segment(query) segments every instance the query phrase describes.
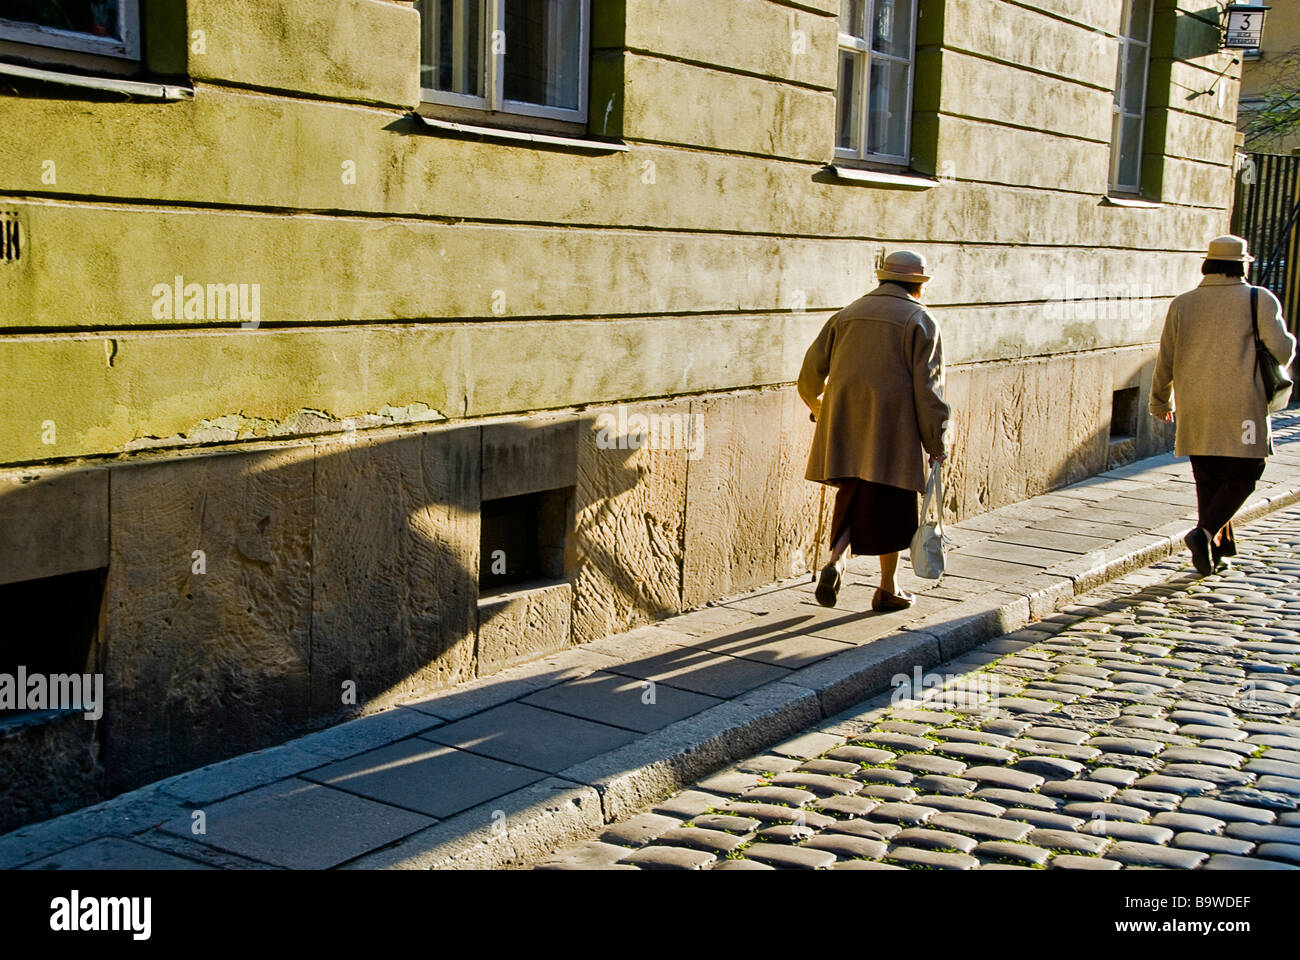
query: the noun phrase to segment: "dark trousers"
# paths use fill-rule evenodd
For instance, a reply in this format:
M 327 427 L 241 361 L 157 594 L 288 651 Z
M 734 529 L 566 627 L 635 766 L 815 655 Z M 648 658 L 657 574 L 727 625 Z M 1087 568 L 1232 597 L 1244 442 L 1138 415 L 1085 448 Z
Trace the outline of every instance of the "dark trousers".
M 1265 461 L 1260 459 L 1214 456 L 1190 456 L 1196 487 L 1198 510 L 1198 525 L 1208 532 L 1219 556 L 1233 556 L 1237 551 L 1231 524 L 1231 519 L 1252 493 L 1265 468 Z

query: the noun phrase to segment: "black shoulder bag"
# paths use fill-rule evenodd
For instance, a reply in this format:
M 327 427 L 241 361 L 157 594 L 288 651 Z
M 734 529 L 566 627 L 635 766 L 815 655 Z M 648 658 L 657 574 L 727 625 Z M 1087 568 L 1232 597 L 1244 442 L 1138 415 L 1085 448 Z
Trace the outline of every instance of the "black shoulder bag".
M 1288 372 L 1273 356 L 1259 336 L 1257 316 L 1258 288 L 1253 286 L 1250 292 L 1252 327 L 1256 351 L 1256 365 L 1266 393 L 1267 408 L 1269 413 L 1277 412 L 1285 407 L 1289 401 L 1293 384 Z

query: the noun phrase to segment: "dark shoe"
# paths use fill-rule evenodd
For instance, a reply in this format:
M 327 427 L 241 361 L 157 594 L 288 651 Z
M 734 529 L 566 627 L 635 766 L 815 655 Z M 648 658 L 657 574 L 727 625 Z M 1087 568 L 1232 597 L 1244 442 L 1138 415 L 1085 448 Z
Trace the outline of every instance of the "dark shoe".
M 841 584 L 841 575 L 834 563 L 823 568 L 815 592 L 815 597 L 818 603 L 826 607 L 834 607 Z
M 1193 563 L 1200 576 L 1209 576 L 1215 571 L 1210 556 L 1210 537 L 1204 529 L 1197 527 L 1185 534 L 1184 541 L 1191 552 Z
M 872 610 L 879 612 L 886 612 L 900 610 L 908 608 L 915 602 L 915 596 L 904 591 L 897 594 L 891 593 L 881 588 L 876 589 L 872 602 Z
M 1224 534 L 1225 541 L 1223 545 L 1216 544 L 1212 539 L 1210 543 L 1210 549 L 1212 561 L 1216 570 L 1229 569 L 1230 564 L 1227 558 L 1236 556 L 1237 552 L 1235 540 L 1230 539 Z

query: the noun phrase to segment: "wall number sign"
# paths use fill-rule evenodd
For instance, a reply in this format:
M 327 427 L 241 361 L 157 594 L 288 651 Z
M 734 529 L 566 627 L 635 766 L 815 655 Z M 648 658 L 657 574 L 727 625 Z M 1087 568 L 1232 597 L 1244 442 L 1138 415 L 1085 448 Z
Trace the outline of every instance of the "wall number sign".
M 1265 6 L 1231 5 L 1226 10 L 1226 25 L 1223 45 L 1225 49 L 1257 49 L 1261 46 L 1266 12 L 1272 8 Z

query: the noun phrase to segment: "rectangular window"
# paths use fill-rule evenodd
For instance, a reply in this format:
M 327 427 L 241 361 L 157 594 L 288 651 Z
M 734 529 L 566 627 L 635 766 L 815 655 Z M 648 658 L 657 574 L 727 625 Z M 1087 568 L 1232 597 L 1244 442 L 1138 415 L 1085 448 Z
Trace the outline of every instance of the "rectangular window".
M 1111 184 L 1113 190 L 1136 193 L 1140 188 L 1141 159 L 1154 6 L 1154 0 L 1125 0 L 1119 51 L 1113 112 Z
M 8 0 L 0 8 L 0 40 L 89 54 L 135 60 L 140 56 L 140 40 L 138 0 Z
M 915 50 L 916 0 L 841 0 L 839 31 L 839 74 L 836 156 L 904 165 L 910 162 L 910 127 Z
M 421 85 L 425 100 L 450 106 L 576 122 L 586 122 L 589 45 L 590 0 L 416 0 L 422 19 Z

